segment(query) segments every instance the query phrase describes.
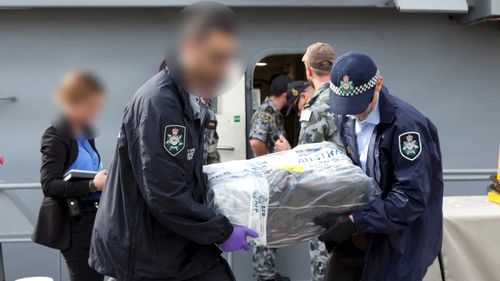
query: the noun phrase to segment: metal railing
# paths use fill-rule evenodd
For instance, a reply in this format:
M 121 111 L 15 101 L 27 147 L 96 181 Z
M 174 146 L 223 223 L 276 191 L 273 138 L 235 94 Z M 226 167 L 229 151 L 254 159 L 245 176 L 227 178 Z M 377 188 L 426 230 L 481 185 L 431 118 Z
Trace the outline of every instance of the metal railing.
M 489 176 L 498 172 L 494 169 L 444 169 L 443 172 L 444 181 L 484 181 L 489 180 Z M 0 183 L 0 191 L 5 190 L 24 190 L 37 189 L 41 188 L 40 183 Z
M 17 102 L 18 98 L 14 96 L 0 96 L 0 101 L 16 102 Z
M 1 183 L 0 186 L 0 190 L 25 190 L 36 189 L 40 189 L 41 187 L 40 183 Z
M 493 169 L 443 169 L 443 175 L 444 181 L 482 181 L 489 180 L 489 176 L 498 172 L 497 170 Z

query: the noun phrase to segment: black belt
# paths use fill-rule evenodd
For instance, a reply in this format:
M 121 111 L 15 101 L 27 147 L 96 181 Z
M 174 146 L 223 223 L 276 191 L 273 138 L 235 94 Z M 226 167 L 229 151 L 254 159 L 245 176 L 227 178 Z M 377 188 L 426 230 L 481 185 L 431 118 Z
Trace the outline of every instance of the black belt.
M 99 201 L 89 200 L 80 200 L 80 204 L 82 212 L 83 211 L 97 211 L 97 210 L 99 206 Z

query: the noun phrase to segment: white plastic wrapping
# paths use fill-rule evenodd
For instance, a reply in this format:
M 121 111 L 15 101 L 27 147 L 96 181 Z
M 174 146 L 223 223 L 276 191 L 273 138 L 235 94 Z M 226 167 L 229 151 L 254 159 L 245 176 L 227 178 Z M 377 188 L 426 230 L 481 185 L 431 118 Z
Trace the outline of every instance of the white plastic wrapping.
M 218 213 L 224 214 L 232 223 L 246 226 L 258 232 L 261 236 L 254 240 L 254 244 L 275 247 L 286 246 L 310 239 L 321 233 L 321 228 L 313 224 L 313 218 L 325 212 L 340 214 L 353 211 L 371 202 L 379 194 L 379 189 L 374 180 L 368 177 L 359 167 L 355 166 L 343 151 L 330 142 L 299 145 L 292 150 L 275 153 L 248 160 L 233 161 L 205 166 L 204 171 L 208 179 L 207 204 Z

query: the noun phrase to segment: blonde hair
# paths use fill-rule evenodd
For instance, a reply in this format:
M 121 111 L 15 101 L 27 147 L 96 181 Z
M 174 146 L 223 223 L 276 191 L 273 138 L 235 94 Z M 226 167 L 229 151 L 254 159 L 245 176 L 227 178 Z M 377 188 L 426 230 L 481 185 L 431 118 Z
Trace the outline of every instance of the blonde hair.
M 77 103 L 88 100 L 91 97 L 95 95 L 104 95 L 104 88 L 101 82 L 96 75 L 88 71 L 79 70 L 68 73 L 62 80 L 59 84 L 57 91 L 58 98 L 68 102 Z

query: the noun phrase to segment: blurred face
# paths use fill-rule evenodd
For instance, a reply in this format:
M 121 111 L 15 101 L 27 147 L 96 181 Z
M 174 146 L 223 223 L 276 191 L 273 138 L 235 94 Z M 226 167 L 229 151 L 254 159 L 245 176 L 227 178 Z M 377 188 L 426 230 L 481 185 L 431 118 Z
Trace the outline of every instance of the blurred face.
M 287 96 L 286 91 L 279 96 L 275 96 L 272 101 L 273 101 L 274 105 L 280 110 L 284 108 L 286 106 L 287 102 Z
M 184 44 L 183 53 L 183 61 L 189 87 L 198 92 L 203 96 L 208 97 L 214 96 L 217 89 L 224 80 L 235 56 L 237 47 L 237 40 L 234 34 L 227 33 L 223 31 L 216 30 L 212 30 L 200 40 L 189 40 Z
M 306 74 L 306 78 L 308 82 L 312 84 L 313 82 L 313 77 L 314 71 L 312 67 L 310 67 L 306 62 L 305 64 Z
M 68 98 L 62 98 L 61 100 L 62 108 L 66 117 L 70 120 L 71 123 L 76 124 L 83 126 L 87 125 L 93 122 L 99 115 L 101 111 L 104 99 L 102 94 L 95 93 L 90 95 L 83 100 L 75 101 Z
M 383 83 L 383 79 L 381 76 L 378 81 L 374 89 L 374 93 L 372 98 L 366 109 L 363 113 L 356 115 L 355 116 L 358 121 L 362 121 L 366 119 L 377 103 L 378 99 L 378 94 L 380 91 L 382 87 Z
M 310 86 L 311 87 L 306 88 L 300 95 L 299 99 L 297 102 L 297 111 L 298 115 L 300 115 L 304 107 L 306 102 L 314 95 L 314 88 Z

